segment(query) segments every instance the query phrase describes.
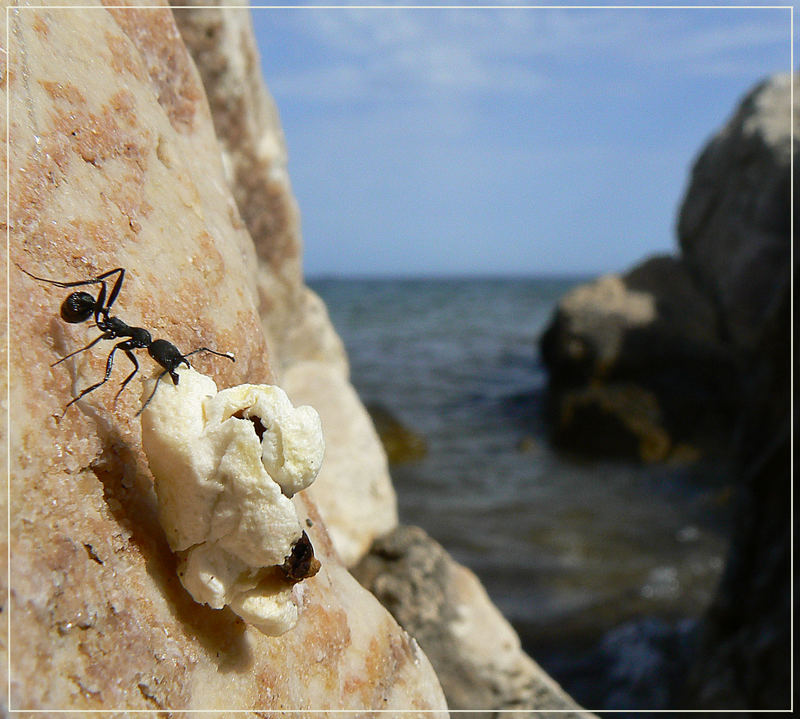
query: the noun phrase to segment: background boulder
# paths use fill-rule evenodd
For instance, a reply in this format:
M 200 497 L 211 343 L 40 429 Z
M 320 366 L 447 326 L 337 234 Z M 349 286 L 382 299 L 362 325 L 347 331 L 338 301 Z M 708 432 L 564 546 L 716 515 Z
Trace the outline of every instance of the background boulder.
M 542 357 L 549 370 L 549 407 L 555 442 L 563 447 L 597 455 L 633 457 L 646 461 L 662 461 L 668 458 L 694 456 L 692 448 L 719 445 L 727 436 L 736 401 L 730 390 L 736 374 L 735 364 L 721 336 L 713 304 L 698 289 L 681 259 L 660 255 L 647 260 L 624 275 L 608 275 L 571 291 L 561 300 L 554 317 L 540 341 Z
M 555 441 L 565 448 L 592 454 L 635 457 L 647 461 L 725 453 L 744 403 L 754 353 L 758 353 L 762 326 L 774 314 L 789 283 L 790 173 L 791 115 L 788 76 L 778 76 L 761 83 L 742 102 L 730 120 L 698 156 L 680 212 L 678 227 L 681 255 L 650 258 L 623 275 L 608 275 L 565 295 L 539 344 L 550 375 L 549 407 Z
M 778 75 L 763 81 L 746 96 L 730 119 L 701 152 L 693 168 L 690 183 L 680 211 L 677 230 L 683 260 L 701 291 L 717 308 L 721 331 L 736 353 L 753 352 L 762 336 L 762 325 L 773 316 L 789 279 L 791 211 L 791 180 L 790 173 L 792 124 L 797 110 L 790 107 L 790 76 Z
M 798 97 L 791 107 L 789 75 L 766 79 L 747 95 L 725 126 L 711 140 L 696 161 L 678 222 L 681 257 L 650 260 L 621 277 L 604 278 L 565 297 L 540 345 L 551 376 L 551 405 L 555 438 L 569 448 L 647 458 L 642 446 L 672 446 L 686 440 L 705 450 L 710 438 L 729 462 L 736 492 L 731 548 L 720 588 L 701 624 L 701 642 L 680 706 L 703 709 L 787 709 L 790 705 L 791 559 L 791 376 L 790 372 L 791 292 L 791 136 L 798 131 Z M 651 453 L 654 460 L 670 456 L 667 450 Z
M 800 96 L 795 86 L 795 107 L 789 106 L 790 77 L 779 75 L 760 84 L 697 161 L 689 194 L 698 198 L 686 201 L 679 228 L 685 255 L 717 299 L 729 336 L 742 365 L 741 406 L 732 453 L 735 460 L 737 495 L 731 547 L 725 572 L 716 596 L 703 621 L 700 647 L 691 676 L 684 704 L 706 708 L 787 709 L 792 703 L 791 688 L 791 535 L 791 425 L 791 293 L 790 234 L 790 137 L 798 134 Z

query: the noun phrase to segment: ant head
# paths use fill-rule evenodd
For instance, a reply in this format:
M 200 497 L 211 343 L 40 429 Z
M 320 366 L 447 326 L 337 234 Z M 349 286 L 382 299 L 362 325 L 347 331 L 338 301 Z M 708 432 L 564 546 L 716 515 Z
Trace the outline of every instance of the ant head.
M 91 294 L 84 292 L 72 292 L 63 302 L 61 308 L 61 316 L 64 321 L 70 323 L 79 323 L 90 319 L 95 310 L 96 304 L 96 300 Z
M 173 380 L 174 384 L 178 385 L 178 376 L 175 371 L 181 364 L 189 365 L 188 360 L 182 355 L 177 347 L 169 341 L 161 339 L 155 339 L 148 347 L 148 352 L 152 358 L 168 371 Z

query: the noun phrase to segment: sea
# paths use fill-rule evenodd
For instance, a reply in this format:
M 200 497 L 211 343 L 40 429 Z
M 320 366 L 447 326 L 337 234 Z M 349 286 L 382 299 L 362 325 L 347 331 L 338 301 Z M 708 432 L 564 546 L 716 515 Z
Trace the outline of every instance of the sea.
M 422 458 L 390 466 L 402 523 L 420 526 L 479 577 L 494 602 L 519 633 L 524 649 L 582 705 L 594 711 L 680 709 L 680 689 L 697 640 L 698 619 L 711 601 L 725 562 L 732 501 L 727 469 L 716 462 L 648 466 L 617 461 L 592 461 L 558 452 L 549 444 L 544 409 L 547 375 L 537 345 L 562 295 L 589 277 L 529 278 L 314 279 L 308 283 L 323 299 L 349 354 L 352 382 L 365 404 L 384 407 L 401 423 L 424 438 L 428 450 Z

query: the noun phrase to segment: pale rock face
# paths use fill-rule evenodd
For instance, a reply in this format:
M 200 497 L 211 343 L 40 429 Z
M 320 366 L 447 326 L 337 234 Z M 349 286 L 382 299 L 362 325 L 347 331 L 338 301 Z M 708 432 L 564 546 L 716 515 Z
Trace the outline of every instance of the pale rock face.
M 9 229 L 11 322 L 8 329 L 12 413 L 9 431 L 10 499 L 8 535 L 11 561 L 7 606 L 14 622 L 0 622 L 0 653 L 8 649 L 9 683 L 0 682 L 0 705 L 21 710 L 131 711 L 252 710 L 258 711 L 348 709 L 368 715 L 373 709 L 433 711 L 446 717 L 445 702 L 437 679 L 426 658 L 375 599 L 340 564 L 315 503 L 301 491 L 291 501 L 322 565 L 318 574 L 298 584 L 289 601 L 302 609 L 295 627 L 281 636 L 267 636 L 243 620 L 258 602 L 245 593 L 234 612 L 197 603 L 177 579 L 178 564 L 160 522 L 153 478 L 142 446 L 137 383 L 157 369 L 144 351 L 135 352 L 142 371 L 114 403 L 119 383 L 132 367 L 120 351 L 109 381 L 56 420 L 76 392 L 102 377 L 113 342 L 104 341 L 53 368 L 54 360 L 90 342 L 99 332 L 88 325 L 66 325 L 57 314 L 67 291 L 38 283 L 16 270 L 15 263 L 42 276 L 71 281 L 123 266 L 129 273 L 114 307 L 115 314 L 188 352 L 204 345 L 235 353 L 236 362 L 198 356 L 192 363 L 222 386 L 275 382 L 274 360 L 263 334 L 256 267 L 260 261 L 226 183 L 202 85 L 168 9 L 143 6 L 114 8 L 89 1 L 78 7 L 22 7 L 0 15 L 0 43 L 11 40 L 8 54 L 0 52 L 0 118 L 9 125 L 11 158 L 0 155 L 10 168 Z

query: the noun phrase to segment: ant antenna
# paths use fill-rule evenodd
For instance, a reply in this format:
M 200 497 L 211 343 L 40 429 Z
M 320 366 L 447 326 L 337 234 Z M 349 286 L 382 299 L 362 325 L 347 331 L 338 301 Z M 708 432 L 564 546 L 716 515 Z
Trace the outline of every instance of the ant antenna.
M 235 357 L 230 353 L 224 353 L 205 347 L 201 347 L 190 352 L 185 355 L 181 355 L 177 362 L 171 357 L 163 362 L 154 356 L 152 351 L 150 352 L 154 357 L 165 369 L 157 377 L 155 385 L 152 391 L 135 415 L 136 417 L 140 416 L 153 398 L 160 382 L 168 373 L 176 386 L 178 383 L 179 377 L 176 371 L 180 364 L 186 364 L 187 368 L 191 366 L 186 358 L 200 352 L 206 352 L 235 361 Z M 163 340 L 155 340 L 153 346 L 158 342 L 163 342 L 177 351 L 177 348 Z

